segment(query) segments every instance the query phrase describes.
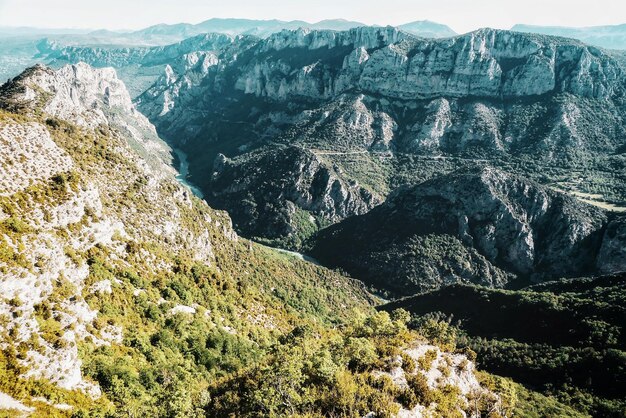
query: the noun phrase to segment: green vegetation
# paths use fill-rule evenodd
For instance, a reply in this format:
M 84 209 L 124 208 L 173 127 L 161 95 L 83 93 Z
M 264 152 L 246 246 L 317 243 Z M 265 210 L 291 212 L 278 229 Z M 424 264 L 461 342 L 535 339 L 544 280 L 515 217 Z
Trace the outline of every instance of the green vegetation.
M 99 187 L 104 218 L 123 221 L 125 231 L 114 233 L 110 244 L 71 245 L 98 216 L 87 208 L 81 220 L 64 228 L 47 228 L 50 240 L 72 263 L 89 271 L 83 287 L 74 285 L 61 273 L 50 281 L 50 293 L 33 307 L 39 334 L 21 342 L 15 325 L 0 340 L 10 342 L 0 352 L 0 390 L 38 409 L 32 416 L 115 417 L 284 416 L 334 416 L 361 417 L 372 411 L 381 417 L 393 416 L 401 407 L 432 406 L 434 416 L 457 417 L 463 410 L 491 418 L 510 416 L 579 416 L 558 399 L 586 412 L 615 416 L 623 406 L 622 395 L 624 365 L 622 326 L 624 317 L 616 302 L 624 299 L 621 291 L 532 289 L 526 292 L 498 292 L 481 289 L 460 299 L 442 298 L 467 311 L 487 297 L 496 301 L 478 317 L 528 315 L 523 320 L 552 331 L 565 322 L 566 332 L 556 334 L 556 340 L 543 341 L 537 332 L 512 331 L 495 319 L 473 328 L 478 321 L 468 316 L 461 329 L 434 315 L 412 315 L 401 309 L 377 312 L 372 307 L 380 301 L 367 293 L 360 284 L 343 275 L 231 236 L 228 218 L 198 200 L 183 197 L 172 178 L 154 186 L 119 133 L 104 125 L 92 131 L 41 114 L 41 105 L 48 97 L 41 93 L 30 118 L 0 112 L 0 121 L 35 121 L 45 125 L 56 143 L 73 157 L 76 171 L 60 173 L 17 194 L 0 198 L 1 211 L 9 215 L 0 222 L 0 261 L 4 272 L 19 266 L 36 273 L 46 260 L 26 263 L 24 242 L 41 232 L 27 221 L 34 210 L 44 209 L 61 204 L 88 184 Z M 65 333 L 76 328 L 63 322 L 67 302 L 83 299 L 99 315 L 85 327 L 86 338 L 78 341 L 83 377 L 101 387 L 103 396 L 95 400 L 80 392 L 62 390 L 48 382 L 25 378 L 21 361 L 45 342 L 58 349 L 66 346 Z M 417 360 L 402 350 L 426 339 L 447 351 L 457 350 L 493 371 L 539 387 L 553 398 L 539 395 L 506 379 L 481 373 L 481 381 L 502 398 L 499 404 L 491 397 L 463 399 L 457 387 L 446 385 L 432 390 L 423 372 L 431 368 L 438 353 L 433 349 Z M 445 159 L 426 164 L 416 157 L 399 156 L 421 170 L 399 170 L 394 163 L 371 155 L 324 155 L 332 164 L 332 170 L 349 172 L 344 180 L 356 180 L 368 190 L 385 195 L 395 182 L 418 182 L 462 163 Z M 400 251 L 409 256 L 430 257 L 433 263 L 419 267 L 444 269 L 449 261 L 459 262 L 460 241 L 448 237 L 416 239 Z M 297 228 L 288 234 L 287 245 L 299 246 L 329 220 L 318 218 L 311 222 L 310 213 L 298 208 L 286 214 Z M 399 389 L 385 374 L 400 357 L 409 387 Z M 183 233 L 166 236 L 159 227 L 176 215 Z M 22 316 L 25 301 L 15 298 L 5 302 L 14 318 Z M 69 403 L 72 411 L 62 411 L 34 398 L 41 396 L 53 403 Z M 260 210 L 252 199 L 234 199 L 248 212 Z M 321 132 L 316 147 L 334 138 L 331 132 Z M 193 249 L 205 238 L 206 255 L 199 256 Z M 444 377 L 452 373 L 451 363 L 438 365 Z M 235 149 L 248 144 L 248 137 L 231 142 Z M 27 113 L 28 109 L 9 102 L 8 109 Z M 341 149 L 354 139 L 345 137 L 336 149 Z M 104 282 L 112 291 L 92 290 Z M 11 318 L 0 317 L 3 328 Z M 382 255 L 390 265 L 395 257 Z M 247 135 L 251 128 L 237 127 Z M 619 383 L 611 389 L 610 378 Z
M 352 319 L 342 331 L 330 331 L 307 325 L 299 325 L 274 344 L 264 361 L 243 371 L 238 376 L 215 382 L 213 399 L 210 408 L 210 416 L 243 416 L 259 414 L 266 416 L 363 416 L 372 410 L 387 416 L 398 410 L 396 394 L 391 386 L 383 385 L 369 372 L 376 367 L 383 367 L 385 359 L 415 338 L 402 322 L 391 320 L 388 314 L 383 315 L 377 314 L 366 316 L 355 312 Z
M 291 218 L 291 222 L 293 226 L 293 232 L 288 235 L 274 239 L 269 239 L 262 237 L 255 237 L 254 241 L 278 248 L 286 248 L 299 249 L 303 247 L 304 243 L 314 235 L 319 230 L 328 225 L 328 221 L 318 216 L 316 217 L 310 213 L 296 206 L 295 211 Z
M 611 417 L 623 417 L 626 380 L 626 339 L 623 328 L 626 323 L 626 311 L 622 303 L 626 295 L 626 283 L 623 275 L 591 279 L 579 279 L 551 282 L 516 291 L 457 285 L 392 303 L 383 309 L 406 308 L 415 315 L 413 326 L 421 331 L 427 323 L 425 334 L 433 339 L 439 333 L 445 341 L 455 334 L 455 343 L 462 348 L 475 350 L 478 365 L 491 373 L 510 377 L 572 406 L 577 410 L 596 416 Z M 432 323 L 443 323 L 438 332 Z
M 461 417 L 461 411 L 469 411 L 484 416 L 495 417 L 507 407 L 495 404 L 495 399 L 484 399 L 483 403 L 466 404 L 462 399 L 458 387 L 446 386 L 436 389 L 430 388 L 423 373 L 413 370 L 406 375 L 408 388 L 403 389 L 393 384 L 389 376 L 373 372 L 388 369 L 392 358 L 402 354 L 402 349 L 420 337 L 407 329 L 404 320 L 408 319 L 402 310 L 389 314 L 385 312 L 369 315 L 355 313 L 341 330 L 326 331 L 306 326 L 298 326 L 293 331 L 279 339 L 263 362 L 250 367 L 235 377 L 215 382 L 208 416 L 298 416 L 315 417 L 328 416 L 361 417 L 372 411 L 380 417 L 393 417 L 399 410 L 400 406 L 411 409 L 418 405 L 431 406 L 435 416 L 450 417 Z
M 62 322 L 66 302 L 82 297 L 99 316 L 85 328 L 91 336 L 77 342 L 85 378 L 98 384 L 104 394 L 97 402 L 78 392 L 57 390 L 52 384 L 22 378 L 18 359 L 25 360 L 28 350 L 39 350 L 42 341 L 34 338 L 3 350 L 1 390 L 30 406 L 36 406 L 40 416 L 113 417 L 133 416 L 168 417 L 202 416 L 210 413 L 218 381 L 228 382 L 247 372 L 252 365 L 269 364 L 274 352 L 297 327 L 304 327 L 325 336 L 319 343 L 327 345 L 344 336 L 338 328 L 358 309 L 365 316 L 377 315 L 372 307 L 376 301 L 356 282 L 344 276 L 245 241 L 227 237 L 228 218 L 196 199 L 176 205 L 182 229 L 196 237 L 207 235 L 210 240 L 210 262 L 199 262 L 185 241 L 170 242 L 151 234 L 152 222 L 160 222 L 171 214 L 171 208 L 157 205 L 147 197 L 148 180 L 130 156 L 121 151 L 127 144 L 116 134 L 104 126 L 90 133 L 64 121 L 43 117 L 37 121 L 46 125 L 56 143 L 74 158 L 76 172 L 55 174 L 48 182 L 35 183 L 24 191 L 0 199 L 2 210 L 10 216 L 1 222 L 1 239 L 11 241 L 11 246 L 0 245 L 3 264 L 10 261 L 6 269 L 16 268 L 14 261 L 28 253 L 29 249 L 20 245 L 40 233 L 29 224 L 33 211 L 58 206 L 89 183 L 101 186 L 104 216 L 124 217 L 127 234 L 114 234 L 113 245 L 73 246 L 71 238 L 82 235 L 84 227 L 99 219 L 89 208 L 80 221 L 65 228 L 49 228 L 44 231 L 58 239 L 63 253 L 77 266 L 88 266 L 89 274 L 80 293 L 62 274 L 51 283 L 53 288 L 45 300 L 34 306 L 34 316 L 39 326 L 39 337 L 56 348 L 64 347 L 63 335 L 73 327 Z M 374 344 L 364 335 L 347 344 L 345 351 L 361 362 L 364 350 L 374 362 Z M 52 402 L 66 403 L 74 408 L 69 412 L 59 411 L 44 403 L 31 401 L 32 396 L 44 396 Z M 173 179 L 152 190 L 168 198 L 179 191 Z M 98 341 L 108 334 L 119 334 L 122 340 L 107 346 Z M 92 292 L 92 286 L 105 281 L 111 284 L 112 292 Z M 14 317 L 21 316 L 22 300 L 8 301 Z M 395 334 L 400 326 L 408 334 L 405 324 L 384 317 Z M 0 340 L 16 341 L 17 329 L 13 326 Z M 112 255 L 112 246 L 124 248 L 123 260 Z M 333 378 L 333 366 L 328 362 L 327 378 Z M 295 350 L 303 349 L 302 342 L 292 344 Z M 272 399 L 260 399 L 270 407 Z M 279 372 L 280 362 L 272 366 Z
M 107 399 L 103 398 L 96 400 L 78 391 L 69 391 L 59 388 L 55 385 L 43 380 L 25 379 L 20 376 L 26 371 L 20 364 L 20 353 L 13 346 L 0 351 L 0 392 L 7 393 L 17 399 L 26 399 L 44 397 L 54 404 L 67 404 L 73 406 L 73 411 L 69 412 L 60 410 L 49 404 L 39 401 L 26 401 L 26 405 L 36 407 L 35 412 L 29 416 L 33 418 L 58 417 L 67 417 L 71 414 L 76 417 L 85 416 L 103 417 L 112 411 L 113 406 Z M 4 416 L 4 411 L 0 411 L 0 416 Z M 12 415 L 7 416 L 21 416 L 18 414 Z

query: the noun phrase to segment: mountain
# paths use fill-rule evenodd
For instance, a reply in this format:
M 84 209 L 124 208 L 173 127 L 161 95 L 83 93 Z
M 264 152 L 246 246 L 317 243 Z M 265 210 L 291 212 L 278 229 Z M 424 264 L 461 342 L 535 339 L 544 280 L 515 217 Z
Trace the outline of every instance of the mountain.
M 115 55 L 125 52 L 132 56 L 136 53 L 129 50 L 139 50 L 152 47 L 159 47 L 177 43 L 206 33 L 218 33 L 232 36 L 243 35 L 250 35 L 264 38 L 283 30 L 294 30 L 301 28 L 341 31 L 368 25 L 364 23 L 342 19 L 329 19 L 314 23 L 299 21 L 232 19 L 213 18 L 197 24 L 180 23 L 176 24 L 160 24 L 133 31 L 127 31 L 64 29 L 48 29 L 21 27 L 0 27 L 0 37 L 2 41 L 0 48 L 3 58 L 0 64 L 0 80 L 5 80 L 19 74 L 25 67 L 40 63 L 47 63 L 56 58 L 55 54 L 49 55 L 51 46 L 54 51 L 68 48 L 60 54 L 73 57 L 68 62 L 75 63 L 80 62 L 80 56 L 88 55 L 93 48 L 100 54 L 108 54 L 111 49 Z M 403 29 L 422 37 L 439 37 L 452 36 L 454 33 L 444 25 L 426 21 L 403 25 Z M 124 79 L 128 83 L 140 76 L 136 71 Z M 152 77 L 147 85 L 141 84 L 139 88 L 143 91 L 156 80 Z M 88 61 L 92 65 L 99 66 L 96 61 Z M 57 67 L 66 63 L 58 63 Z
M 169 66 L 180 72 L 200 66 L 207 70 L 215 56 L 222 53 L 232 55 L 243 47 L 258 40 L 253 37 L 225 35 L 214 33 L 196 36 L 172 45 L 148 47 L 110 47 L 96 46 L 92 47 L 72 46 L 66 46 L 56 41 L 48 39 L 41 40 L 37 46 L 40 55 L 45 56 L 47 60 L 52 60 L 54 66 L 58 67 L 70 63 L 76 63 L 85 62 L 92 66 L 100 68 L 107 67 L 115 67 L 125 81 L 129 90 L 134 97 L 144 92 L 162 76 Z
M 206 25 L 258 34 L 201 34 L 168 46 L 68 45 L 53 38 L 37 43 L 42 59 L 53 59 L 56 69 L 35 65 L 0 87 L 0 415 L 67 416 L 404 416 L 553 416 L 558 417 L 619 416 L 623 408 L 622 275 L 548 282 L 559 278 L 624 272 L 626 241 L 626 144 L 623 136 L 626 107 L 624 61 L 620 55 L 565 38 L 485 29 L 459 36 L 430 40 L 393 27 L 351 27 L 355 22 L 319 22 L 321 29 L 303 28 L 262 34 L 278 21 L 213 20 Z M 182 24 L 153 26 L 135 39 L 147 43 L 190 34 L 197 28 Z M 368 288 L 386 297 L 410 296 L 375 309 L 381 301 Z M 315 257 L 269 248 L 261 243 L 308 251 Z M 116 33 L 96 32 L 89 37 L 117 37 Z M 477 369 L 476 365 L 514 380 Z
M 241 159 L 229 159 L 220 153 L 214 165 L 215 172 L 211 181 L 214 186 L 212 199 L 231 209 L 230 215 L 237 219 L 245 220 L 247 224 L 240 223 L 239 227 L 247 231 L 256 241 L 267 241 L 288 248 L 299 248 L 310 234 L 316 230 L 316 226 L 338 221 L 355 214 L 364 214 L 382 201 L 366 189 L 353 182 L 347 181 L 331 167 L 324 162 L 322 157 L 310 151 L 297 147 L 287 147 L 251 154 Z M 270 202 L 280 202 L 272 206 Z M 313 217 L 311 213 L 317 214 L 317 218 Z M 258 202 L 264 202 L 260 208 Z
M 493 409 L 505 414 L 517 403 L 514 383 L 478 372 L 466 355 L 433 344 L 407 328 L 407 312 L 378 313 L 372 308 L 379 300 L 366 292 L 361 284 L 341 274 L 240 238 L 232 229 L 229 215 L 212 209 L 176 180 L 168 147 L 157 136 L 154 127 L 134 107 L 129 94 L 112 69 L 97 69 L 81 64 L 55 70 L 37 65 L 0 87 L 0 382 L 0 410 L 3 415 L 68 416 L 241 416 L 310 414 L 328 416 L 452 414 L 481 415 Z M 468 402 L 477 395 L 484 401 L 479 405 Z M 429 361 L 419 361 L 427 353 Z
M 179 43 L 189 45 L 189 38 L 201 37 L 209 33 L 222 34 L 230 36 L 246 35 L 264 38 L 283 30 L 296 30 L 300 28 L 323 30 L 343 31 L 368 25 L 359 22 L 340 19 L 331 19 L 313 23 L 302 21 L 227 19 L 214 18 L 197 24 L 160 24 L 132 32 L 101 30 L 94 31 L 32 30 L 17 28 L 6 28 L 6 41 L 12 44 L 27 43 L 26 47 L 21 48 L 19 52 L 20 61 L 18 65 L 4 69 L 0 66 L 0 79 L 14 76 L 24 67 L 35 63 L 56 60 L 55 66 L 84 61 L 91 65 L 101 67 L 113 64 L 118 71 L 126 69 L 130 73 L 122 75 L 131 88 L 131 93 L 143 92 L 155 81 L 154 73 L 144 69 L 140 75 L 136 69 L 126 68 L 132 64 L 138 65 L 136 59 L 152 47 L 156 52 L 169 45 Z M 422 37 L 442 37 L 455 35 L 447 26 L 426 21 L 402 25 L 402 29 Z M 148 79 L 135 90 L 136 79 L 142 77 Z M 7 58 L 13 54 L 13 49 L 3 48 Z M 112 57 L 117 57 L 117 62 L 110 62 Z M 199 52 L 199 48 L 188 52 Z
M 345 30 L 366 25 L 362 23 L 340 19 L 325 20 L 315 23 L 311 23 L 303 21 L 259 20 L 226 18 L 213 18 L 197 24 L 187 24 L 183 23 L 172 25 L 161 24 L 127 34 L 130 38 L 148 39 L 168 39 L 173 42 L 179 41 L 183 39 L 205 33 L 220 33 L 230 35 L 251 35 L 261 37 L 266 37 L 274 33 L 284 30 L 294 30 L 300 28 L 305 28 L 325 30 Z
M 626 274 L 592 278 L 561 280 L 517 290 L 499 290 L 463 285 L 455 285 L 434 292 L 418 295 L 391 303 L 381 308 L 390 311 L 401 307 L 410 311 L 417 318 L 436 316 L 451 319 L 459 328 L 459 346 L 469 347 L 477 353 L 480 366 L 494 373 L 511 377 L 577 405 L 577 409 L 593 416 L 618 417 L 623 415 L 626 377 L 626 342 L 623 331 L 626 313 L 622 302 L 626 296 Z
M 311 253 L 316 258 L 327 265 L 340 267 L 377 288 L 389 291 L 396 295 L 410 295 L 459 282 L 471 282 L 492 287 L 502 287 L 517 279 L 541 281 L 565 277 L 575 277 L 599 272 L 612 273 L 626 270 L 626 264 L 621 262 L 626 244 L 623 233 L 624 218 L 610 219 L 602 210 L 519 177 L 488 167 L 458 171 L 396 192 L 381 205 L 365 215 L 353 217 L 320 232 Z
M 359 27 L 368 26 L 372 26 L 356 21 L 352 21 L 344 19 L 326 19 L 312 24 L 308 24 L 299 27 L 308 28 L 319 30 L 326 30 L 343 31 L 348 30 Z
M 399 29 L 424 38 L 443 38 L 452 37 L 458 34 L 446 25 L 426 20 L 416 21 L 404 24 L 398 26 Z
M 137 98 L 138 106 L 170 144 L 189 154 L 190 174 L 212 205 L 232 212 L 235 227 L 241 234 L 294 248 L 317 229 L 372 208 L 400 185 L 412 185 L 482 160 L 492 165 L 533 179 L 607 207 L 623 208 L 626 196 L 624 124 L 625 118 L 625 73 L 622 64 L 612 55 L 570 39 L 487 29 L 452 38 L 428 41 L 390 27 L 386 28 L 359 28 L 341 32 L 306 30 L 284 31 L 263 39 L 245 37 L 234 40 L 227 50 L 216 47 L 211 49 L 212 64 L 199 66 L 196 60 L 184 65 L 170 66 L 151 88 Z M 312 182 L 317 167 L 323 167 L 321 185 Z
M 609 26 L 598 26 L 577 28 L 573 27 L 547 26 L 540 26 L 517 24 L 510 30 L 521 32 L 536 33 L 554 36 L 559 36 L 577 39 L 583 42 L 600 47 L 609 49 L 626 50 L 626 24 Z
M 91 37 L 91 43 L 106 43 L 110 45 L 135 45 L 158 46 L 178 42 L 191 37 L 207 33 L 219 33 L 233 36 L 240 35 L 250 35 L 264 38 L 283 30 L 295 30 L 302 28 L 316 30 L 323 30 L 344 31 L 359 27 L 370 26 L 361 22 L 342 19 L 328 19 L 314 23 L 298 20 L 288 21 L 274 20 L 262 20 L 227 18 L 213 18 L 197 24 L 182 23 L 174 24 L 160 24 L 134 31 L 119 31 L 115 32 L 106 30 L 94 31 L 84 34 L 86 40 Z M 399 26 L 404 30 L 425 38 L 453 36 L 454 32 L 446 26 L 431 21 L 421 21 Z M 55 32 L 62 35 L 62 30 Z M 89 43 L 82 41 L 83 46 Z

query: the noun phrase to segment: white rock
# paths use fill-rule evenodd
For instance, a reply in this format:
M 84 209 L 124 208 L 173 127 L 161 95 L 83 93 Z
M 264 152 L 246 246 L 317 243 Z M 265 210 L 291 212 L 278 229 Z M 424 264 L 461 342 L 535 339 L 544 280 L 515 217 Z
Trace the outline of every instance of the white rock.
M 0 392 L 0 410 L 10 410 L 22 412 L 27 413 L 34 412 L 35 408 L 25 406 L 25 405 L 7 394 Z

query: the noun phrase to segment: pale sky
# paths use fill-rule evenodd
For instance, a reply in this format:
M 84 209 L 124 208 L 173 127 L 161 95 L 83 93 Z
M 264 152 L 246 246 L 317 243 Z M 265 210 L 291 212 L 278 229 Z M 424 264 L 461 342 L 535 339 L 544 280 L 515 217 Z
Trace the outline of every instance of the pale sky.
M 29 26 L 51 28 L 138 29 L 158 23 L 196 23 L 214 17 L 232 17 L 258 19 L 305 20 L 311 22 L 333 18 L 340 18 L 359 21 L 367 24 L 392 25 L 426 19 L 446 24 L 460 33 L 483 27 L 490 27 L 507 29 L 516 23 L 567 26 L 588 26 L 626 23 L 626 0 L 290 0 L 274 0 L 270 1 L 254 0 L 136 0 L 0 0 L 0 26 Z

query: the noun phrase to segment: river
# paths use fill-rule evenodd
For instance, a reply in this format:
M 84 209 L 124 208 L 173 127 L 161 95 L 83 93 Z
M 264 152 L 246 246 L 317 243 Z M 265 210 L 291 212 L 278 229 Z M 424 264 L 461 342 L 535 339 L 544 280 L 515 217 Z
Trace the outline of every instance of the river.
M 267 247 L 275 251 L 285 254 L 293 256 L 301 260 L 305 261 L 321 266 L 321 264 L 315 259 L 311 257 L 304 254 L 288 250 L 272 247 Z
M 189 175 L 189 163 L 186 153 L 179 149 L 173 148 L 174 153 L 176 154 L 179 165 L 178 170 L 179 174 L 175 177 L 180 183 L 187 187 L 200 199 L 204 199 L 204 195 L 200 189 L 192 184 L 187 180 Z M 266 247 L 279 252 L 293 256 L 301 260 L 313 263 L 317 265 L 321 265 L 318 261 L 313 258 L 303 254 L 287 250 L 271 247 Z
M 179 149 L 173 148 L 173 150 L 177 157 L 179 164 L 178 170 L 179 174 L 175 177 L 179 182 L 190 189 L 194 195 L 201 199 L 204 199 L 204 195 L 200 189 L 192 184 L 188 182 L 189 170 L 189 164 L 187 156 L 188 155 Z

